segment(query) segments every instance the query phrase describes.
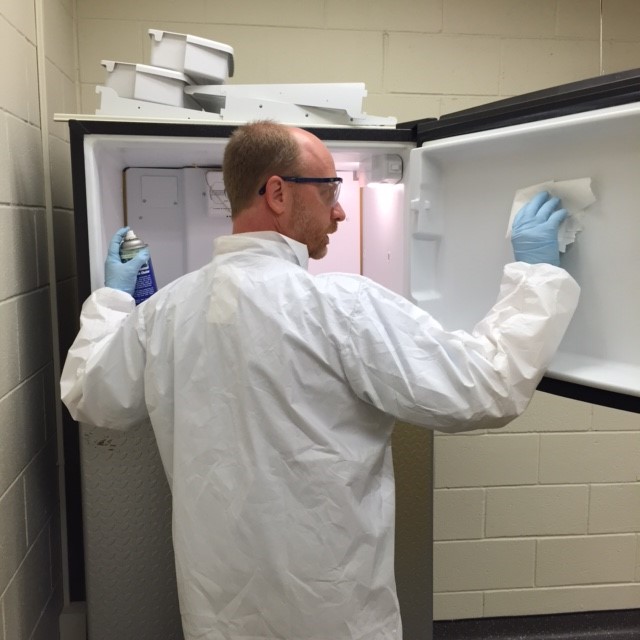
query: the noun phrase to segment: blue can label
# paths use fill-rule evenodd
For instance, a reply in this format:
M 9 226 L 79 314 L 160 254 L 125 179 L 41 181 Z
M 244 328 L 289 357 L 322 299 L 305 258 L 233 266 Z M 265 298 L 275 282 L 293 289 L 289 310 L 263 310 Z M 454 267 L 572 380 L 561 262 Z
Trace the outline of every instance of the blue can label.
M 135 287 L 133 295 L 136 305 L 141 303 L 152 295 L 157 291 L 157 287 L 151 259 L 149 259 L 148 263 L 142 266 L 138 273 Z

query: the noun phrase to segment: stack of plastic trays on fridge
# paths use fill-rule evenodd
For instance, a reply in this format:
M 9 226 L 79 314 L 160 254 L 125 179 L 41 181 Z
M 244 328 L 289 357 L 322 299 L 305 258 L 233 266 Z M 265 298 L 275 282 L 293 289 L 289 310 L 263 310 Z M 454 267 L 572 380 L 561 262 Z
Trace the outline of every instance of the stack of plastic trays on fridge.
M 370 116 L 362 111 L 362 102 L 367 93 L 364 83 L 273 84 L 245 85 L 226 85 L 227 80 L 234 75 L 234 49 L 229 45 L 192 35 L 149 29 L 151 44 L 150 65 L 106 60 L 101 61 L 107 72 L 105 84 L 96 88 L 100 96 L 100 105 L 95 114 L 108 116 L 190 120 L 224 122 L 230 124 L 265 119 L 291 124 L 308 125 L 395 127 L 397 119 L 389 117 Z
M 233 75 L 234 65 L 233 48 L 228 45 L 192 35 L 149 29 L 151 40 L 150 65 L 136 63 L 105 60 L 101 62 L 106 71 L 105 85 L 96 87 L 100 97 L 100 107 L 95 111 L 98 115 L 121 116 L 135 116 L 147 118 L 211 119 L 210 114 L 205 113 L 200 104 L 185 92 L 186 87 L 199 84 L 222 84 Z

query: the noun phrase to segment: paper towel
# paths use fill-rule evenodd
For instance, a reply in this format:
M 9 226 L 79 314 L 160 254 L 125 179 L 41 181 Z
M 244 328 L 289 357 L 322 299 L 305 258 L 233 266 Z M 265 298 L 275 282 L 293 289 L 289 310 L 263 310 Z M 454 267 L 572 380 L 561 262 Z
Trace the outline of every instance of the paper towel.
M 510 239 L 513 220 L 518 211 L 534 196 L 541 191 L 546 191 L 562 200 L 562 207 L 568 211 L 568 215 L 558 229 L 558 235 L 559 251 L 564 252 L 567 246 L 575 241 L 576 233 L 583 229 L 583 219 L 586 208 L 596 201 L 591 188 L 591 178 L 576 179 L 560 181 L 553 180 L 525 187 L 517 191 L 514 198 L 508 225 L 506 237 Z

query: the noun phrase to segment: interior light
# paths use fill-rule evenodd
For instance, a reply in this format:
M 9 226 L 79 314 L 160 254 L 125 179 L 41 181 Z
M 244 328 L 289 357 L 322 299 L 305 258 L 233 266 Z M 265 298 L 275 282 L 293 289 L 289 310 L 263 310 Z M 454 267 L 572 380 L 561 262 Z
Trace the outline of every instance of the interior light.
M 373 157 L 363 165 L 362 170 L 365 184 L 381 183 L 382 184 L 397 184 L 402 180 L 403 174 L 403 161 L 401 156 L 397 154 L 382 154 Z

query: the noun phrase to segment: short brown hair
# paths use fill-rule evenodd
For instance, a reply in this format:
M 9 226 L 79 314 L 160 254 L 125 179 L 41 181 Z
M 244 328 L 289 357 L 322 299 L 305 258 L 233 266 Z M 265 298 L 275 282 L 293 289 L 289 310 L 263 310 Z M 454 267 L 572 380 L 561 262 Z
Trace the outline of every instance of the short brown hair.
M 251 123 L 241 126 L 233 132 L 225 149 L 223 161 L 223 178 L 233 217 L 249 206 L 269 177 L 273 175 L 294 175 L 298 172 L 300 160 L 300 151 L 299 146 L 289 128 L 273 121 L 266 120 Z

